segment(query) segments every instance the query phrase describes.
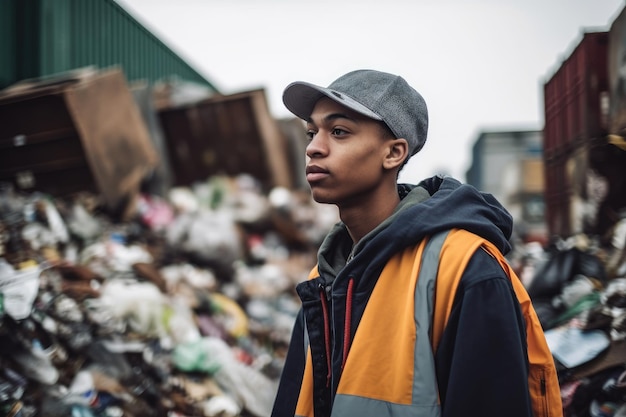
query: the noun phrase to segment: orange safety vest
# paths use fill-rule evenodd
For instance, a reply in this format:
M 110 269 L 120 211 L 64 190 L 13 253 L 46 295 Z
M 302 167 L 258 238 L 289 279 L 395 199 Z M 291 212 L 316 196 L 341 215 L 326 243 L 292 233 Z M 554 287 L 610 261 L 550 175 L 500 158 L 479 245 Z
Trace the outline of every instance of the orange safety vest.
M 433 350 L 437 347 L 449 318 L 455 294 L 465 266 L 474 252 L 480 247 L 497 260 L 509 278 L 520 305 L 526 324 L 527 353 L 529 362 L 529 389 L 534 417 L 553 417 L 562 416 L 563 412 L 559 381 L 553 357 L 546 341 L 543 329 L 527 292 L 521 281 L 498 249 L 490 242 L 464 230 L 452 230 L 441 250 L 439 276 L 437 280 L 437 295 L 438 301 L 435 305 L 435 314 L 433 322 Z M 453 264 L 454 260 L 459 254 L 463 254 L 463 268 L 458 268 Z
M 359 417 L 390 416 L 432 417 L 441 415 L 434 365 L 434 355 L 450 315 L 458 284 L 468 262 L 477 249 L 481 248 L 496 259 L 510 279 L 526 322 L 527 345 L 529 364 L 529 389 L 534 417 L 559 417 L 563 415 L 559 384 L 553 358 L 547 344 L 539 321 L 526 290 L 499 250 L 488 241 L 467 231 L 455 229 L 449 232 L 436 235 L 430 239 L 393 256 L 382 271 L 358 326 L 337 390 L 331 415 L 335 417 L 359 415 Z M 296 416 L 313 416 L 312 382 L 312 360 L 308 349 L 304 375 L 296 410 Z M 361 363 L 376 363 L 382 357 L 394 357 L 385 366 L 364 368 Z M 311 273 L 311 279 L 318 275 L 315 268 Z

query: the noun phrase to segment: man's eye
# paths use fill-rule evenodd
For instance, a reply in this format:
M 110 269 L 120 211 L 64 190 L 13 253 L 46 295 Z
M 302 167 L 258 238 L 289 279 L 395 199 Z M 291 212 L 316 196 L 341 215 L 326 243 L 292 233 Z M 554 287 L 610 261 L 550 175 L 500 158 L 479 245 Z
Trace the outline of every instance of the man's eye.
M 315 136 L 316 132 L 312 130 L 307 130 L 306 133 L 306 135 L 309 141 L 313 140 L 314 136 Z
M 347 131 L 340 128 L 333 128 L 332 131 L 332 135 L 336 136 L 340 136 L 346 134 L 347 132 Z

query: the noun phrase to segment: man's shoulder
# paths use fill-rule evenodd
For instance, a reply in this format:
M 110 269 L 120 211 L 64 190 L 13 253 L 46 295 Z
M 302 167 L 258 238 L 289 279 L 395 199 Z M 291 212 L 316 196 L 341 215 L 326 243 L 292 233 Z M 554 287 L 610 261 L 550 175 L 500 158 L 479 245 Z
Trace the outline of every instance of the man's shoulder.
M 461 284 L 466 288 L 473 285 L 490 280 L 497 279 L 505 281 L 509 284 L 509 279 L 499 263 L 498 260 L 481 248 L 480 248 L 474 252 L 466 266 L 461 279 Z

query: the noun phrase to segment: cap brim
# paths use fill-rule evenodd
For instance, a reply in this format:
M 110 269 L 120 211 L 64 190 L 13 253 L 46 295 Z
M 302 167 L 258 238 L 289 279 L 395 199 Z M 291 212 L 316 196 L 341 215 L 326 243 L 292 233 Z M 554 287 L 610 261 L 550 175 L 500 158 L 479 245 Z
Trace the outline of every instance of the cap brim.
M 287 109 L 300 118 L 304 120 L 309 120 L 316 103 L 321 97 L 327 97 L 340 104 L 348 108 L 372 119 L 382 121 L 381 117 L 363 105 L 343 93 L 305 82 L 299 82 L 290 83 L 285 89 L 283 93 L 283 102 Z

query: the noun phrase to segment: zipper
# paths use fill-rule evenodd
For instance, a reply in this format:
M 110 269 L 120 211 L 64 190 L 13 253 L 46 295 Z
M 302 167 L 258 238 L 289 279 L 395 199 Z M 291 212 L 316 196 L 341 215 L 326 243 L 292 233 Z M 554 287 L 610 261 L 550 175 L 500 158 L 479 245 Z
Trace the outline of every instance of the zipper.
M 320 298 L 322 307 L 324 326 L 324 341 L 326 356 L 327 373 L 326 380 L 326 388 L 330 387 L 331 377 L 331 359 L 330 326 L 330 321 L 328 304 L 330 300 L 330 286 L 320 283 L 319 286 L 320 294 Z
M 349 351 L 351 343 L 351 338 L 352 312 L 352 308 L 354 285 L 354 278 L 350 277 L 347 290 L 346 299 L 345 311 L 344 332 L 343 351 L 342 364 L 341 368 L 343 369 L 347 360 L 348 351 Z
M 542 399 L 543 409 L 544 416 L 548 417 L 549 415 L 549 411 L 547 393 L 547 386 L 545 373 L 542 369 L 540 380 L 540 387 Z

